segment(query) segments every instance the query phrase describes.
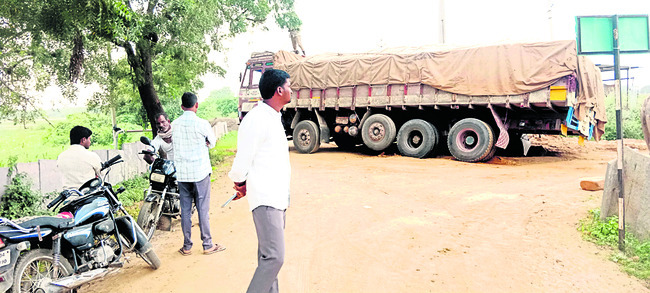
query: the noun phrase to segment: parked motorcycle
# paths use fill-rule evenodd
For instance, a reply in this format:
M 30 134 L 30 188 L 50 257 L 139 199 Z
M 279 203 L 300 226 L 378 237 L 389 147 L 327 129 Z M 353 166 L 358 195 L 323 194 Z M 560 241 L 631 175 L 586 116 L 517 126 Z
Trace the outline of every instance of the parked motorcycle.
M 111 184 L 105 181 L 110 169 L 103 176 L 89 180 L 78 189 L 67 189 L 46 206 L 50 209 L 55 209 L 63 203 L 58 217 L 44 216 L 13 221 L 0 218 L 0 242 L 7 246 L 0 245 L 0 276 L 4 282 L 0 281 L 0 291 L 6 290 L 10 282 L 13 292 L 58 292 L 71 290 L 121 268 L 123 264 L 121 260 L 124 252 L 133 251 L 154 269 L 158 269 L 161 263 L 144 233 L 124 208 L 117 195 L 125 190 L 123 186 L 114 192 Z M 102 164 L 102 170 L 121 162 L 119 155 Z
M 175 175 L 176 170 L 174 166 L 173 161 L 160 158 L 152 151 L 148 150 L 144 150 L 139 154 L 146 154 L 156 157 L 151 166 L 151 170 L 149 178 L 150 186 L 145 192 L 144 202 L 141 208 L 136 222 L 141 226 L 148 240 L 151 240 L 160 221 L 166 221 L 168 226 L 171 226 L 171 219 L 180 216 L 180 200 L 178 187 Z M 151 142 L 148 137 L 142 136 L 140 140 L 145 145 L 151 146 Z

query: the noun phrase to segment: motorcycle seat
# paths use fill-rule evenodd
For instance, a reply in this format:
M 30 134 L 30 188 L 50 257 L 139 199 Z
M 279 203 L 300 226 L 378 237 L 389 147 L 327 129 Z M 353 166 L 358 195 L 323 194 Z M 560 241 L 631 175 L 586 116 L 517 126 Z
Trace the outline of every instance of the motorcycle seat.
M 48 227 L 60 229 L 70 228 L 74 226 L 74 219 L 70 218 L 65 218 L 50 216 L 40 216 L 35 218 L 30 219 L 21 223 L 16 223 L 20 226 L 24 228 L 33 228 L 38 226 L 43 227 Z

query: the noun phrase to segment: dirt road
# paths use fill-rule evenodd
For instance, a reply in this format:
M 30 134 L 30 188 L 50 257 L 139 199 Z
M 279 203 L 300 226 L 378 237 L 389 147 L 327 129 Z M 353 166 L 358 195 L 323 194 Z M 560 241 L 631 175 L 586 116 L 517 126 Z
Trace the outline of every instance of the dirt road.
M 615 159 L 615 144 L 589 142 L 586 148 L 578 149 L 576 141 L 551 140 L 564 153 L 554 157 L 497 158 L 489 163 L 470 164 L 456 161 L 449 157 L 414 159 L 395 155 L 378 156 L 341 152 L 334 147 L 324 147 L 317 154 L 303 155 L 291 150 L 292 176 L 291 205 L 287 213 L 286 236 L 287 256 L 279 278 L 281 292 L 650 292 L 643 283 L 621 272 L 616 264 L 606 259 L 609 252 L 583 240 L 577 229 L 578 221 L 586 216 L 589 209 L 599 207 L 602 193 L 582 191 L 579 187 L 579 177 L 604 176 L 607 161 Z M 256 266 L 256 238 L 251 215 L 246 201 L 234 202 L 224 209 L 219 206 L 232 194 L 231 184 L 225 175 L 228 166 L 223 166 L 212 185 L 211 221 L 213 238 L 227 247 L 226 251 L 207 256 L 201 254 L 198 226 L 193 229 L 194 250 L 192 256 L 181 256 L 177 251 L 183 242 L 178 220 L 173 232 L 158 231 L 152 242 L 164 266 L 154 272 L 141 260 L 131 254 L 131 261 L 119 272 L 99 282 L 82 288 L 81 292 L 244 292 Z

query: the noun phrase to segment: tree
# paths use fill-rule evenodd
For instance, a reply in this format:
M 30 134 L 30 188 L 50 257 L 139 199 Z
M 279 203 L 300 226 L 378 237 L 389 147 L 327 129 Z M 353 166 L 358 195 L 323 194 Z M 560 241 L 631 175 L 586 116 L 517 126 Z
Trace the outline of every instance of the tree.
M 3 0 L 0 13 L 0 118 L 12 118 L 16 121 L 32 120 L 39 113 L 34 105 L 34 97 L 29 94 L 29 88 L 43 89 L 54 79 L 68 99 L 75 99 L 76 82 L 100 84 L 104 90 L 93 98 L 95 107 L 114 107 L 127 100 L 123 95 L 125 88 L 124 79 L 130 79 L 129 85 L 137 92 L 148 119 L 155 131 L 154 114 L 163 111 L 160 95 L 163 101 L 177 99 L 185 91 L 193 91 L 202 86 L 199 76 L 209 72 L 224 75 L 224 70 L 206 59 L 210 50 L 222 50 L 222 40 L 246 31 L 251 26 L 263 24 L 269 15 L 273 15 L 277 20 L 287 18 L 295 21 L 293 9 L 294 0 L 207 0 L 203 1 L 181 0 L 53 0 L 45 1 L 23 0 Z M 118 51 L 126 56 L 123 62 L 112 56 Z M 18 114 L 10 109 L 21 106 L 26 114 Z

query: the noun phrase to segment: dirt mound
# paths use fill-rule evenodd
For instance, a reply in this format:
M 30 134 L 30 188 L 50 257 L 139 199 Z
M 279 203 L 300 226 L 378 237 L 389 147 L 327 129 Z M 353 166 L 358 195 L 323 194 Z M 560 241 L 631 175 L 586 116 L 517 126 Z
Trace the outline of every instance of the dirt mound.
M 528 135 L 531 143 L 531 148 L 536 147 L 542 147 L 547 152 L 573 157 L 583 157 L 587 156 L 591 153 L 599 151 L 616 151 L 617 147 L 617 141 L 607 141 L 603 140 L 599 141 L 585 141 L 584 147 L 578 144 L 578 137 L 564 137 L 557 135 Z M 648 150 L 647 146 L 643 140 L 633 139 L 624 139 L 624 144 L 629 147 L 642 151 L 646 151 Z

